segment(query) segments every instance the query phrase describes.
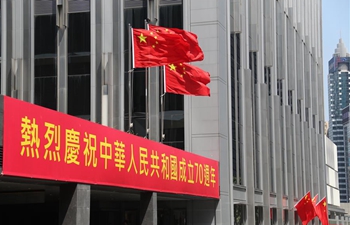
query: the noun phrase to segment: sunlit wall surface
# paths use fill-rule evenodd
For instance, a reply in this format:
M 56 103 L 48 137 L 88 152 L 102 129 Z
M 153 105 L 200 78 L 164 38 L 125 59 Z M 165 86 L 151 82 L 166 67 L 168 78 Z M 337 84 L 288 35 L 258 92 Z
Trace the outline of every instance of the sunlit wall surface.
M 325 141 L 326 171 L 327 195 L 327 200 L 328 204 L 331 204 L 336 206 L 340 206 L 339 184 L 338 181 L 338 166 L 337 151 L 337 147 L 330 139 L 326 138 L 325 137 Z

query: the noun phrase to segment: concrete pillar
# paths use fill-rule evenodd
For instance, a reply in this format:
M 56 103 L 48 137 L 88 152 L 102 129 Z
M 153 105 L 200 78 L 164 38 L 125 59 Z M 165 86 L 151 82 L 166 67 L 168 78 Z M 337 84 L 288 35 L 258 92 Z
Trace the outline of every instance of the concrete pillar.
M 148 116 L 149 126 L 145 128 L 150 130 L 148 135 L 149 139 L 159 142 L 160 140 L 160 122 L 159 118 L 160 114 L 159 115 L 160 107 L 159 109 L 160 99 L 160 94 L 159 90 L 160 84 L 159 68 L 149 68 L 147 76 L 148 82 L 147 92 L 148 98 L 148 106 L 149 111 Z M 155 18 L 159 19 L 159 2 L 157 1 L 148 1 L 148 18 L 153 22 Z
M 11 1 L 3 0 L 1 2 L 1 10 L 2 28 L 1 33 L 2 31 L 1 44 L 2 48 L 1 49 L 1 56 L 2 60 L 1 67 L 1 94 L 4 95 L 11 95 L 11 77 L 12 51 L 13 53 L 12 46 L 13 41 L 12 34 L 12 28 L 13 30 L 12 21 L 12 12 L 13 4 L 15 4 Z
M 60 193 L 59 214 L 59 225 L 90 225 L 90 185 L 70 183 L 71 184 L 65 184 L 60 187 Z
M 68 64 L 67 60 L 68 50 L 67 44 L 68 40 L 67 30 L 68 24 L 68 20 L 66 1 L 62 1 L 57 3 L 56 10 L 56 26 L 58 27 L 57 38 L 57 92 L 58 90 L 57 97 L 57 110 L 64 113 L 67 113 L 68 101 L 68 72 Z
M 199 43 L 205 55 L 205 60 L 193 64 L 207 71 L 211 74 L 211 81 L 209 86 L 211 90 L 211 98 L 186 96 L 184 98 L 185 128 L 185 150 L 220 161 L 220 201 L 215 201 L 215 205 L 204 201 L 195 201 L 193 207 L 193 223 L 188 224 L 213 224 L 220 225 L 233 224 L 233 193 L 232 145 L 237 143 L 232 142 L 231 103 L 231 75 L 230 59 L 225 56 L 230 54 L 230 35 L 231 35 L 229 23 L 230 13 L 230 1 L 221 1 L 204 0 L 199 1 L 183 1 L 184 28 L 197 34 Z M 203 15 L 213 15 L 213 17 L 209 16 L 204 18 Z M 237 23 L 235 28 L 239 29 L 239 24 Z M 241 33 L 246 35 L 246 30 Z M 243 6 L 246 1 L 242 1 Z M 242 4 L 236 2 L 232 4 Z M 245 48 L 240 51 L 245 52 Z M 243 14 L 241 17 L 246 18 Z
M 269 149 L 269 138 L 271 138 L 269 131 L 269 113 L 270 115 L 269 108 L 270 110 L 269 103 L 270 99 L 268 95 L 268 88 L 266 84 L 261 84 L 260 92 L 261 102 L 261 110 L 260 108 L 261 116 L 261 133 L 260 131 L 261 137 L 261 149 Z M 263 216 L 264 220 L 264 224 L 269 224 L 270 212 L 270 178 L 270 159 L 269 161 L 270 154 L 266 152 L 267 153 L 261 154 L 262 170 L 262 189 L 267 191 L 263 191 L 263 204 L 264 204 L 263 208 L 264 214 Z
M 159 74 L 159 68 L 149 68 L 147 76 L 148 82 L 147 86 L 148 104 L 147 106 L 149 110 L 147 114 L 149 123 L 149 127 L 146 127 L 146 134 L 149 139 L 159 142 L 160 141 L 159 116 L 159 109 L 160 95 L 159 91 L 160 77 L 155 74 Z M 141 221 L 141 225 L 150 225 L 157 224 L 157 193 L 153 192 L 148 192 L 141 194 L 141 205 L 140 209 Z M 158 8 L 159 4 L 157 0 L 155 1 L 148 1 L 148 17 L 152 20 L 155 18 L 159 18 Z M 147 134 L 147 129 L 149 129 L 149 133 Z
M 241 132 L 242 141 L 243 157 L 245 162 L 253 162 L 253 143 L 251 142 L 251 138 L 253 134 L 252 117 L 252 108 L 251 104 L 246 103 L 251 103 L 252 99 L 252 88 L 251 90 L 253 80 L 251 76 L 251 71 L 248 69 L 244 69 L 240 75 L 240 80 L 242 80 L 244 88 L 242 91 L 241 100 L 242 98 L 242 107 L 240 108 L 240 112 L 242 120 L 243 128 Z M 254 195 L 255 197 L 254 172 L 254 168 L 253 163 L 245 163 L 244 168 L 244 176 L 246 188 L 247 210 L 247 224 L 255 224 L 255 217 L 249 215 L 255 215 L 255 202 Z
M 144 192 L 146 193 L 141 193 L 140 200 L 140 217 L 141 225 L 156 225 L 157 223 L 157 193 L 153 192 Z
M 5 64 L 5 66 L 11 66 L 11 73 L 11 77 L 5 77 L 11 86 L 6 86 L 3 88 L 10 88 L 10 90 L 5 90 L 5 92 L 10 92 L 11 96 L 26 101 L 30 102 L 31 98 L 31 78 L 30 74 L 31 70 L 31 63 L 30 59 L 31 55 L 31 37 L 30 33 L 31 21 L 31 5 L 30 1 L 17 0 L 12 2 L 13 5 L 12 18 L 8 17 L 12 23 L 12 30 L 6 30 L 5 35 L 12 31 L 12 43 L 11 57 L 10 59 L 6 53 L 8 53 L 6 48 L 5 58 L 11 64 Z M 11 7 L 11 4 L 7 4 L 3 7 Z M 10 46 L 9 43 L 5 43 L 6 46 Z M 9 71 L 7 68 L 5 73 Z
M 90 6 L 91 14 L 91 76 L 91 106 L 90 104 L 91 121 L 102 124 L 107 125 L 107 124 L 101 122 L 102 118 L 101 111 L 102 111 L 101 107 L 102 95 L 101 97 L 102 90 L 101 86 L 102 78 L 101 80 L 102 72 L 102 21 L 102 1 L 91 0 Z M 106 94 L 108 93 L 108 89 L 105 85 L 104 87 L 106 90 Z
M 124 59 L 124 38 L 117 38 L 124 35 L 120 32 L 130 32 L 124 29 L 123 10 L 124 1 L 117 1 L 107 0 L 103 1 L 95 0 L 91 0 L 90 10 L 91 8 L 91 104 L 90 108 L 91 116 L 91 121 L 97 122 L 107 126 L 122 130 L 124 130 L 124 70 L 124 60 L 128 60 L 128 58 Z
M 336 224 L 339 225 L 339 216 L 337 216 L 335 217 L 336 221 Z

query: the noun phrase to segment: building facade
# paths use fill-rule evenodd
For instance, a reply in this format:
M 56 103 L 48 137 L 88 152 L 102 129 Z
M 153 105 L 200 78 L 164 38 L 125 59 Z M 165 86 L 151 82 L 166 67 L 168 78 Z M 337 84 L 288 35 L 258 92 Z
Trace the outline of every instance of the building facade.
M 327 199 L 329 211 L 334 211 L 335 211 L 335 215 L 341 211 L 340 206 L 340 195 L 339 191 L 338 174 L 337 152 L 337 146 L 333 143 L 331 142 L 329 138 L 326 137 L 325 139 L 326 171 L 327 194 Z M 331 212 L 329 213 L 332 214 Z
M 336 144 L 338 153 L 339 184 L 340 192 L 340 201 L 344 203 L 349 201 L 349 188 L 348 169 L 349 165 L 347 145 L 347 141 L 346 137 L 348 132 L 344 124 L 348 123 L 343 117 L 343 109 L 349 105 L 350 85 L 349 78 L 350 80 L 350 56 L 341 38 L 340 39 L 332 59 L 329 62 L 328 88 L 329 108 L 330 121 L 329 122 L 329 138 Z
M 24 209 L 25 203 L 32 203 L 32 210 L 27 214 L 30 219 L 38 212 L 47 211 L 45 219 L 54 218 L 58 212 L 62 213 L 58 206 L 59 199 L 68 199 L 72 190 L 78 193 L 77 204 L 91 213 L 90 224 L 120 224 L 124 218 L 132 220 L 131 224 L 211 224 L 223 225 L 230 224 L 298 224 L 298 216 L 293 209 L 295 203 L 310 190 L 312 195 L 326 196 L 325 163 L 324 106 L 323 101 L 321 0 L 269 0 L 265 1 L 247 0 L 122 0 L 1 0 L 1 94 L 19 99 L 156 141 L 193 153 L 219 161 L 220 171 L 220 199 L 192 198 L 187 196 L 137 191 L 125 188 L 102 187 L 91 184 L 76 184 L 70 188 L 59 188 L 61 184 L 56 182 L 42 183 L 36 180 L 25 180 L 1 177 L 0 191 L 8 193 L 15 189 L 24 196 L 28 187 L 44 189 L 46 198 L 36 204 L 18 199 L 0 198 L 1 210 L 8 215 L 15 210 Z M 192 63 L 211 73 L 211 97 L 184 96 L 168 94 L 161 100 L 159 68 L 151 68 L 149 77 L 144 69 L 135 69 L 130 77 L 129 25 L 135 28 L 145 28 L 145 21 L 162 26 L 182 28 L 198 35 L 198 39 L 205 56 L 203 61 Z M 150 212 L 150 221 L 144 222 L 144 211 Z M 84 201 L 84 196 L 91 197 L 91 202 Z M 74 218 L 88 215 L 75 213 Z

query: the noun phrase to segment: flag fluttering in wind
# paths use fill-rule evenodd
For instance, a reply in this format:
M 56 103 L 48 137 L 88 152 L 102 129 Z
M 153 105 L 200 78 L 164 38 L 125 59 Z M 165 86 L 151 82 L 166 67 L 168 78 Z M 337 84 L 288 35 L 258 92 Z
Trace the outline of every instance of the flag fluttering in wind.
M 295 207 L 297 210 L 297 212 L 301 220 L 303 225 L 307 225 L 309 221 L 310 221 L 315 218 L 316 214 L 313 203 L 311 198 L 310 191 L 297 203 L 296 203 Z
M 177 34 L 163 33 L 158 33 L 152 30 L 138 29 L 131 28 L 132 30 L 133 56 L 133 68 L 142 68 L 149 67 L 166 65 L 172 63 L 189 62 L 193 61 L 189 56 L 190 48 L 190 44 L 184 39 L 182 35 Z
M 317 194 L 312 198 L 312 202 L 315 207 L 318 199 L 318 194 Z
M 169 28 L 157 26 L 149 24 L 149 29 L 158 33 L 162 33 L 162 34 L 166 33 L 171 34 L 180 34 L 190 45 L 190 50 L 188 54 L 188 58 L 189 57 L 191 61 L 201 61 L 205 58 L 203 52 L 198 43 L 197 35 L 191 32 L 176 28 Z
M 206 86 L 210 81 L 210 77 L 209 73 L 199 68 L 189 64 L 185 63 L 173 63 L 165 66 L 165 92 L 170 93 L 186 95 L 205 96 L 210 96 L 210 89 Z
M 329 225 L 328 216 L 328 210 L 326 197 L 325 197 L 315 206 L 315 210 L 317 215 L 319 219 L 322 223 L 322 225 Z

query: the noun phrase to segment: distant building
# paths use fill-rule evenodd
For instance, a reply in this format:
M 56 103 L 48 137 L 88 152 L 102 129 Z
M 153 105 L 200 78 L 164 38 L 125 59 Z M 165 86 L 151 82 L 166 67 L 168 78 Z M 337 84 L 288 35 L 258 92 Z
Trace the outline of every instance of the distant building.
M 334 54 L 332 58 L 329 62 L 329 72 L 328 79 L 329 113 L 330 117 L 329 126 L 329 138 L 337 147 L 339 180 L 340 202 L 349 202 L 349 194 L 348 173 L 347 169 L 349 166 L 349 161 L 347 158 L 348 153 L 345 147 L 344 141 L 343 118 L 342 109 L 350 104 L 350 70 L 349 72 L 350 65 L 350 56 L 341 38 L 340 39 Z

